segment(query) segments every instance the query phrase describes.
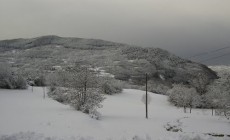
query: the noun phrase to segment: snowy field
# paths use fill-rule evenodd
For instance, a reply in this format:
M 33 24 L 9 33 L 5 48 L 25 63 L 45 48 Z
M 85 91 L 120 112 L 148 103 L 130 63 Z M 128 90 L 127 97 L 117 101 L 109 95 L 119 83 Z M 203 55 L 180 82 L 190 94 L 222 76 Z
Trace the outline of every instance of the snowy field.
M 166 96 L 150 93 L 152 100 L 149 106 L 149 120 L 145 119 L 145 106 L 141 101 L 142 95 L 146 92 L 142 91 L 129 89 L 125 89 L 123 93 L 106 97 L 105 101 L 103 103 L 103 108 L 99 109 L 100 113 L 103 115 L 101 120 L 94 120 L 87 115 L 74 110 L 70 106 L 61 104 L 49 98 L 43 99 L 43 92 L 42 88 L 35 88 L 33 93 L 30 88 L 27 90 L 0 90 L 0 140 L 66 140 L 230 140 L 230 137 L 226 136 L 230 134 L 230 121 L 224 118 L 213 116 L 211 116 L 211 110 L 205 110 L 193 109 L 191 114 L 187 113 L 183 113 L 183 109 L 172 106 L 167 100 Z M 226 135 L 223 137 L 214 137 L 207 134 L 221 134 Z

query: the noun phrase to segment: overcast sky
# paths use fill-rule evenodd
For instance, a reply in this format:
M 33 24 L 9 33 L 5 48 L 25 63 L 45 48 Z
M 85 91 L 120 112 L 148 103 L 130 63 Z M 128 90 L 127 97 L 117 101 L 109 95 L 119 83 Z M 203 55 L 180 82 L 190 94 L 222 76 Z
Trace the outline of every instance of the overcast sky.
M 16 38 L 28 38 L 46 35 L 56 35 L 66 37 L 72 37 L 93 38 L 119 42 L 147 47 L 156 47 L 165 49 L 183 57 L 187 57 L 202 52 L 209 51 L 228 46 L 230 46 L 230 0 L 0 0 L 0 40 Z M 230 54 L 230 49 L 224 49 L 224 52 L 228 51 Z

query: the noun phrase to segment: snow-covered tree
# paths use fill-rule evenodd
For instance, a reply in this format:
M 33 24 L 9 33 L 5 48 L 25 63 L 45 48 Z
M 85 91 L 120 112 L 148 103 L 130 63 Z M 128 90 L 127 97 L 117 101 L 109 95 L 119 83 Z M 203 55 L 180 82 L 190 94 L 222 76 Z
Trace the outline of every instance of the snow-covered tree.
M 0 88 L 13 89 L 25 89 L 27 88 L 27 84 L 25 79 L 23 78 L 21 74 L 15 71 L 12 70 L 14 69 L 7 64 L 5 63 L 0 63 Z
M 208 86 L 208 90 L 206 94 L 205 94 L 203 99 L 205 99 L 205 105 L 207 108 L 211 108 L 212 110 L 212 115 L 214 115 L 214 109 L 220 108 L 218 107 L 220 106 L 219 103 L 220 99 L 219 101 L 220 94 L 219 96 L 220 92 L 220 89 L 218 87 L 214 86 L 210 86 L 209 88 Z
M 95 112 L 97 108 L 98 108 L 102 107 L 101 102 L 105 99 L 102 93 L 101 89 L 99 85 L 99 77 L 92 71 L 87 67 L 83 67 L 77 66 L 79 67 L 74 67 L 74 68 L 67 71 L 59 72 L 56 74 L 52 74 L 51 77 L 54 76 L 54 78 L 50 78 L 49 82 L 51 86 L 57 86 L 57 88 L 52 88 L 52 89 L 49 94 L 50 96 L 54 98 L 58 101 L 61 102 L 68 103 L 76 109 L 88 114 L 91 112 Z
M 71 75 L 71 79 L 72 78 L 69 84 L 68 84 L 70 88 L 76 89 L 76 90 L 80 92 L 81 96 L 80 96 L 82 104 L 84 103 L 87 97 L 87 90 L 89 89 L 98 87 L 98 78 L 96 74 L 95 74 L 86 67 L 76 67 L 78 68 L 74 68 L 73 71 L 70 71 Z
M 123 87 L 121 82 L 119 80 L 115 80 L 111 78 L 99 78 L 101 79 L 100 82 L 101 80 L 100 87 L 101 89 L 104 94 L 113 95 L 111 94 L 121 93 L 122 91 L 122 87 Z
M 176 84 L 178 85 L 173 85 L 173 88 L 168 91 L 169 97 L 169 101 L 175 105 L 179 107 L 183 107 L 184 109 L 185 114 L 186 112 L 186 108 L 189 107 L 190 107 L 190 112 L 191 114 L 191 110 L 194 106 L 195 107 L 199 105 L 199 98 L 198 93 L 197 93 L 195 88 L 190 88 L 180 84 Z
M 85 113 L 90 113 L 91 110 L 96 110 L 94 109 L 102 107 L 102 105 L 100 103 L 105 99 L 99 87 L 98 83 L 99 83 L 97 75 L 92 71 L 91 71 L 86 67 L 84 67 L 82 68 L 73 69 L 75 70 L 72 72 L 72 82 L 69 84 L 71 88 L 76 89 L 71 92 L 71 105 L 78 110 L 80 110 L 84 112 Z
M 167 92 L 170 88 L 170 86 L 166 85 L 164 81 L 162 83 L 161 81 L 149 80 L 148 83 L 149 87 L 148 85 L 148 91 L 149 91 L 160 94 L 166 94 Z
M 81 92 L 77 91 L 72 91 L 71 94 L 71 104 L 75 109 L 80 110 L 83 112 L 88 114 L 89 113 L 93 110 L 97 110 L 95 109 L 100 108 L 103 106 L 100 103 L 105 99 L 103 95 L 99 89 L 88 89 L 86 93 L 85 94 L 85 98 L 80 97 L 82 96 Z
M 222 77 L 218 79 L 212 84 L 208 87 L 208 92 L 206 94 L 206 99 L 208 102 L 209 107 L 214 108 L 216 108 L 216 112 L 217 114 L 227 116 L 225 117 L 230 118 L 230 74 L 228 73 L 226 73 L 220 76 Z
M 205 73 L 198 72 L 196 76 L 194 76 L 196 77 L 190 80 L 192 81 L 190 81 L 192 86 L 196 88 L 197 92 L 201 95 L 203 95 L 206 91 L 207 81 L 209 81 L 207 76 L 205 76 Z

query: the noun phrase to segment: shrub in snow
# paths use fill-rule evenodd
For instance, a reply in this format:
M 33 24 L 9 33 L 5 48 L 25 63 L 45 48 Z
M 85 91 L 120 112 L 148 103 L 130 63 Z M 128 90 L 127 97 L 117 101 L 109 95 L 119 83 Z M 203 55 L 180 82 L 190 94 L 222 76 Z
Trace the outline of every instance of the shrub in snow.
M 20 75 L 19 74 L 15 74 L 13 77 L 12 84 L 13 88 L 16 89 L 26 89 L 27 87 L 27 83 L 25 79 Z
M 54 137 L 46 136 L 43 134 L 38 133 L 34 132 L 22 132 L 18 133 L 9 135 L 6 135 L 0 136 L 0 140 L 94 140 L 94 138 L 90 137 L 80 137 L 82 136 L 75 137 L 71 136 L 73 137 L 56 137 L 56 136 Z
M 34 85 L 37 86 L 46 86 L 46 80 L 44 75 L 40 75 L 34 79 Z
M 152 140 L 152 138 L 148 135 L 144 136 L 146 137 L 141 137 L 136 135 L 131 139 L 134 140 Z
M 48 95 L 48 96 L 61 103 L 67 104 L 70 103 L 70 97 L 68 96 L 70 96 L 69 92 L 70 94 L 70 89 L 65 88 L 61 87 L 58 87 L 52 90 L 47 93 Z
M 138 136 L 135 136 L 131 139 L 134 140 L 145 140 L 143 139 L 142 138 Z
M 175 125 L 167 124 L 167 125 L 163 127 L 165 127 L 167 131 L 176 132 L 182 132 L 182 130 L 179 126 Z
M 69 88 L 72 83 L 72 74 L 68 72 L 63 71 L 59 71 L 54 73 L 49 74 L 46 78 L 46 83 L 49 87 L 51 92 L 52 91 L 54 90 L 58 87 L 64 87 Z
M 33 132 L 21 132 L 16 134 L 6 135 L 0 136 L 0 140 L 95 140 L 98 138 L 88 137 L 80 137 L 82 136 L 74 137 L 49 137 L 42 134 L 37 133 Z M 133 136 L 131 139 L 129 138 L 123 137 L 122 140 L 215 140 L 216 139 L 212 137 L 207 135 L 189 134 L 180 134 L 176 135 L 163 136 L 160 138 L 151 138 L 151 137 L 147 135 L 142 137 L 137 135 Z M 106 138 L 109 140 L 118 140 L 115 138 Z M 223 138 L 223 140 L 228 140 L 228 138 Z
M 48 75 L 46 79 L 47 80 L 47 84 L 49 87 L 49 91 L 53 92 L 55 90 L 58 85 L 59 87 L 58 81 L 59 83 L 58 75 L 56 73 L 52 73 Z
M 170 86 L 166 84 L 164 83 L 166 82 L 161 82 L 157 81 L 159 82 L 151 80 L 149 81 L 148 82 L 148 91 L 155 93 L 162 94 L 166 94 L 167 92 L 170 88 Z
M 194 134 L 196 133 L 192 134 L 187 133 L 185 134 L 173 135 L 165 137 L 160 138 L 159 140 L 216 140 L 216 139 L 210 136 L 201 134 Z
M 115 74 L 114 72 L 115 76 L 114 78 L 119 80 L 128 81 L 130 78 L 131 77 L 129 72 L 127 72 L 129 71 L 124 69 L 124 68 L 117 67 L 116 70 L 117 68 L 116 72 Z
M 216 109 L 215 111 L 215 114 L 219 116 L 223 116 L 227 118 L 229 121 L 230 117 L 230 107 L 226 108 L 220 109 Z
M 122 86 L 120 81 L 111 79 L 103 79 L 103 81 L 101 85 L 101 89 L 104 94 L 113 95 L 111 94 L 121 93 L 122 91 Z
M 101 113 L 94 109 L 93 109 L 89 111 L 89 116 L 94 119 L 99 120 L 100 120 L 102 116 Z
M 103 106 L 100 103 L 105 99 L 103 95 L 103 94 L 100 93 L 100 90 L 96 89 L 88 89 L 87 91 L 83 93 L 79 91 L 71 91 L 70 101 L 71 103 L 71 107 L 72 105 L 75 109 L 80 110 L 85 113 L 89 114 L 90 110 L 94 110 L 98 108 L 100 108 Z
M 27 88 L 27 84 L 26 81 L 20 74 L 13 72 L 12 68 L 6 64 L 0 64 L 0 88 L 11 89 L 25 89 Z

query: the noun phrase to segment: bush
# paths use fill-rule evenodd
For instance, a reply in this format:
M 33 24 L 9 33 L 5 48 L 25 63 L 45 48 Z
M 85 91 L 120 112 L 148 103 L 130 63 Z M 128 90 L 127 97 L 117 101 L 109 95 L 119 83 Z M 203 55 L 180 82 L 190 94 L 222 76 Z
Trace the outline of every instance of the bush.
M 113 95 L 111 94 L 121 93 L 122 91 L 122 87 L 121 82 L 117 80 L 108 79 L 104 81 L 101 86 L 101 89 L 104 94 Z
M 98 120 L 100 120 L 102 116 L 101 113 L 94 109 L 95 110 L 90 110 L 89 115 L 91 118 Z
M 130 74 L 120 72 L 116 74 L 115 75 L 115 79 L 126 81 L 128 81 L 130 78 L 131 77 Z
M 148 83 L 148 91 L 155 93 L 162 94 L 164 95 L 168 93 L 166 92 L 172 87 L 170 85 L 165 82 L 160 82 L 156 80 L 154 81 L 155 80 L 150 80 Z
M 100 108 L 103 106 L 100 103 L 105 99 L 103 95 L 99 92 L 101 91 L 97 89 L 88 89 L 86 93 L 82 94 L 82 93 L 76 90 L 75 90 L 71 92 L 70 101 L 70 105 L 74 107 L 77 110 L 79 110 L 87 114 L 89 114 L 91 110 L 97 110 L 95 109 Z
M 56 87 L 60 86 L 59 81 L 60 81 L 59 77 L 61 77 L 56 73 L 52 73 L 48 75 L 46 79 L 47 83 L 47 86 L 49 86 L 49 91 L 52 92 L 56 90 Z
M 37 77 L 34 79 L 34 85 L 37 86 L 46 86 L 46 80 L 44 75 L 41 75 Z
M 70 89 L 58 87 L 57 88 L 50 90 L 51 91 L 47 93 L 48 95 L 48 96 L 61 103 L 66 104 L 70 103 L 70 91 L 71 93 Z
M 27 88 L 27 84 L 25 79 L 19 74 L 18 73 L 14 73 L 11 67 L 10 67 L 6 64 L 0 64 L 0 88 L 11 89 L 25 89 Z
M 14 89 L 26 89 L 27 87 L 27 83 L 25 79 L 20 75 L 15 75 L 14 78 L 14 82 L 13 80 L 14 84 L 12 85 L 14 85 Z

